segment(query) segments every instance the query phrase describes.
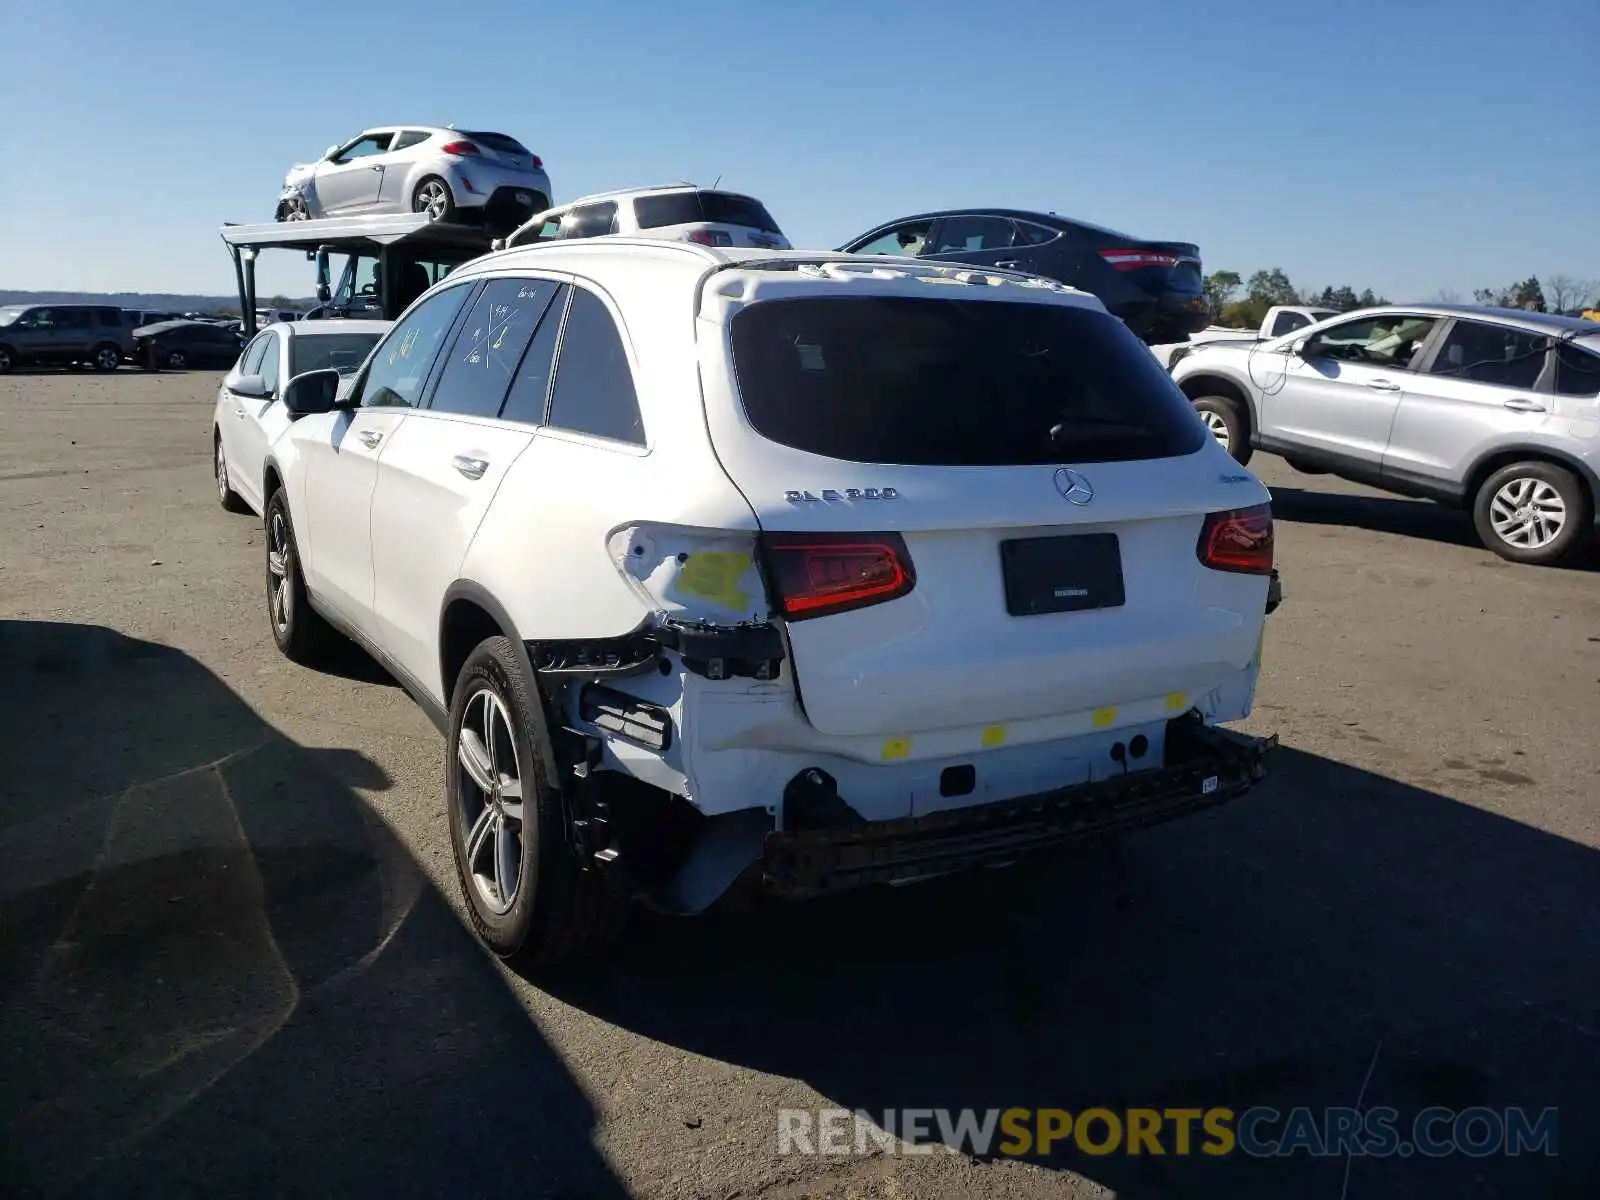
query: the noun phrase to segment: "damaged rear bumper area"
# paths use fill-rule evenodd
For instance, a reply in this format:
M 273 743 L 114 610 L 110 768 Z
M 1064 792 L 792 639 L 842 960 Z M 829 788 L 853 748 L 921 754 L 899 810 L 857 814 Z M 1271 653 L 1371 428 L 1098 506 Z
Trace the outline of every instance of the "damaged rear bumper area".
M 1160 823 L 1243 796 L 1264 774 L 1264 759 L 1277 744 L 1277 737 L 1259 738 L 1207 725 L 1187 716 L 1170 723 L 1165 767 L 996 803 L 892 821 L 848 823 L 770 833 L 765 843 L 761 874 L 767 891 L 786 898 L 799 899 L 875 884 L 900 883 L 971 868 L 1007 866 L 1022 857 Z

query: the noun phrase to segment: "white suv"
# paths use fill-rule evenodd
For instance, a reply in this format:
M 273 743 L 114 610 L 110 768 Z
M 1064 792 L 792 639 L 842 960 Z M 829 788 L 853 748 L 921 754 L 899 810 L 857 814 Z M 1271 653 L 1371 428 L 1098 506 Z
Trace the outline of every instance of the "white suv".
M 504 239 L 505 248 L 554 241 L 616 235 L 691 242 L 711 247 L 774 249 L 790 249 L 787 237 L 761 201 L 745 195 L 682 183 L 659 187 L 626 189 L 586 196 L 533 216 Z
M 672 912 L 701 912 L 737 881 L 792 898 L 864 883 L 908 881 L 1173 817 L 1247 791 L 1271 742 L 1215 728 L 1250 712 L 1274 581 L 1269 493 L 1212 439 L 1146 349 L 1092 297 L 1030 276 L 843 255 L 717 251 L 689 244 L 612 238 L 501 251 L 463 266 L 410 307 L 352 380 L 317 371 L 292 379 L 283 400 L 296 419 L 272 446 L 265 470 L 269 608 L 275 640 L 293 659 L 310 659 L 330 625 L 352 636 L 403 682 L 448 736 L 447 809 L 458 871 L 477 930 L 494 951 L 546 960 L 592 946 L 637 896 Z

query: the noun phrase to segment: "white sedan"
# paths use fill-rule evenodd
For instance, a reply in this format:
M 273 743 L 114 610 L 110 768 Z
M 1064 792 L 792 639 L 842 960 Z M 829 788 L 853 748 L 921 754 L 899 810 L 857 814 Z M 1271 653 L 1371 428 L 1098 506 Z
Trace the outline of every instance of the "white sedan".
M 358 370 L 391 323 L 383 320 L 328 320 L 284 322 L 266 327 L 249 343 L 220 386 L 214 416 L 214 460 L 219 498 L 225 510 L 263 512 L 264 467 L 267 451 L 291 420 L 280 399 L 284 385 L 299 374 L 332 368 L 347 376 Z

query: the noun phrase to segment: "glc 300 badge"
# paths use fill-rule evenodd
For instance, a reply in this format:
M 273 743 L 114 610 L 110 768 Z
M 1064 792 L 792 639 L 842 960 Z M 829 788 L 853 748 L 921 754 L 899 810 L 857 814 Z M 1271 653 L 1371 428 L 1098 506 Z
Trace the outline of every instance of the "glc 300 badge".
M 821 489 L 817 491 L 805 490 L 785 490 L 785 500 L 792 503 L 896 500 L 900 498 L 896 489 L 892 487 L 880 488 Z

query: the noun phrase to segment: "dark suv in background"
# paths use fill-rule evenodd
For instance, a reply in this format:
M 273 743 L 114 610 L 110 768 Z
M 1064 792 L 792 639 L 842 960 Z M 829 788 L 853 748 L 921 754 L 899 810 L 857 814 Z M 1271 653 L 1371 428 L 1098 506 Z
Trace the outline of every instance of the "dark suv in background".
M 78 304 L 0 305 L 0 373 L 21 365 L 88 365 L 99 371 L 114 371 L 132 351 L 132 338 L 120 308 Z
M 897 219 L 855 237 L 839 249 L 849 252 L 905 255 L 951 263 L 1022 271 L 1047 277 L 1093 294 L 1149 345 L 1181 341 L 1210 324 L 1198 246 L 1185 242 L 1149 241 L 1054 214 L 1005 209 L 966 209 L 929 213 Z

